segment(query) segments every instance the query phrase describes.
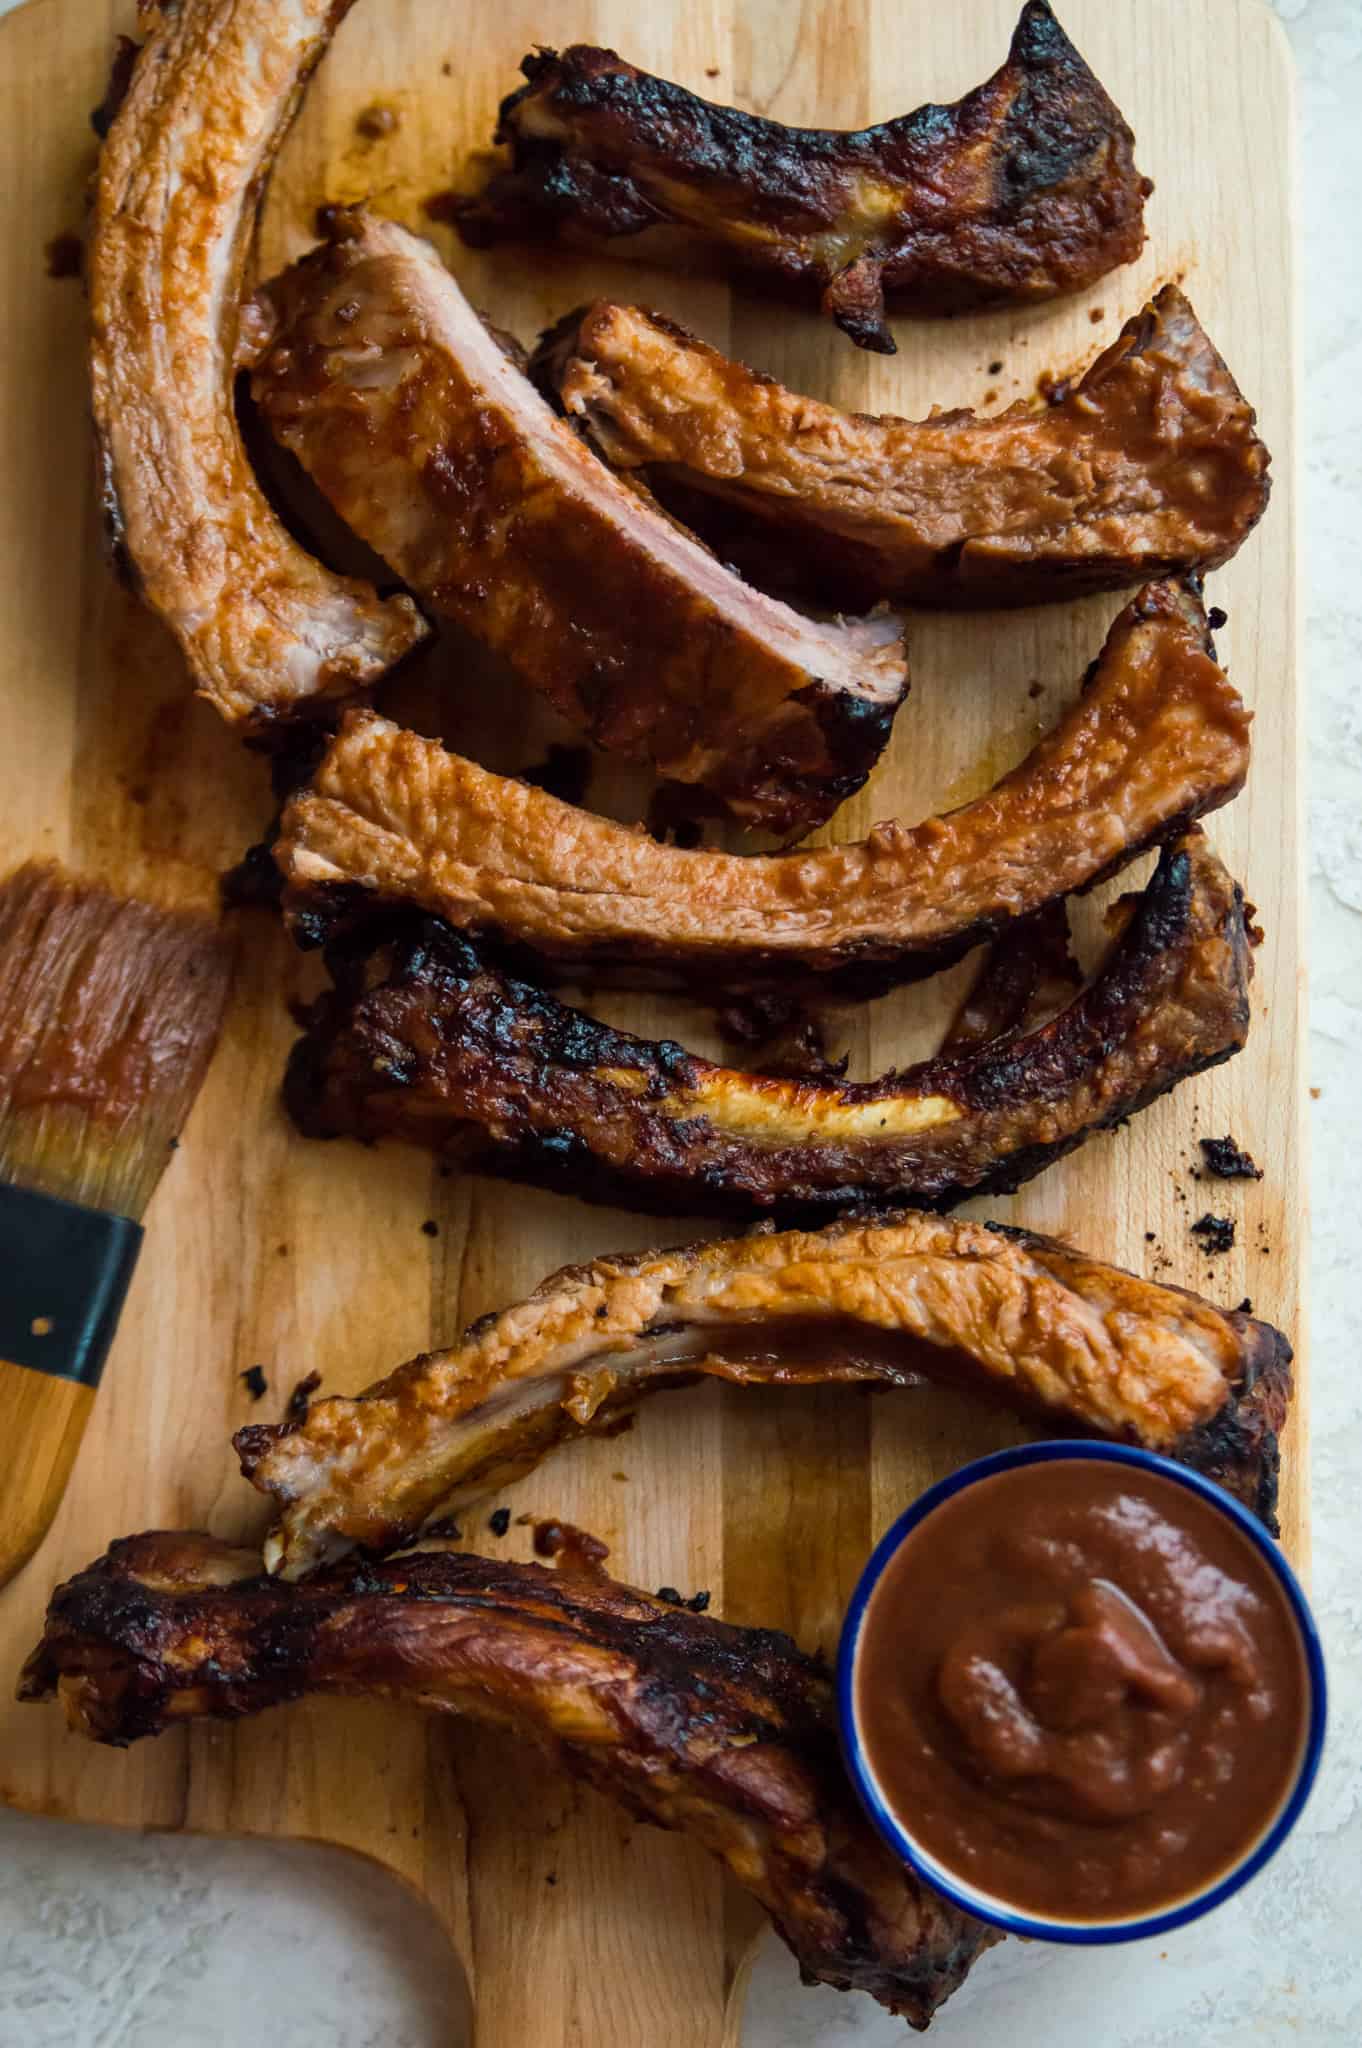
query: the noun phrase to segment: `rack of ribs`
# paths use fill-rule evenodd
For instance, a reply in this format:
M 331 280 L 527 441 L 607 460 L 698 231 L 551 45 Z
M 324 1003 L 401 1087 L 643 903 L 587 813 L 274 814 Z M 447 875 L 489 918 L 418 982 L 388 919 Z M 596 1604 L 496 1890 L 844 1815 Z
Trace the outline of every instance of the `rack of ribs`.
M 602 1256 L 550 1276 L 527 1301 L 478 1320 L 453 1347 L 416 1358 L 358 1396 L 320 1399 L 294 1422 L 244 1427 L 235 1440 L 246 1476 L 280 1507 L 280 1523 L 266 1540 L 266 1562 L 293 1578 L 358 1546 L 371 1555 L 408 1543 L 465 1502 L 526 1475 L 555 1447 L 616 1426 L 645 1399 L 708 1374 L 749 1388 L 865 1383 L 904 1389 L 928 1380 L 966 1388 L 1054 1431 L 1136 1443 L 1208 1473 L 1272 1525 L 1277 1481 L 1276 1437 L 1290 1400 L 1290 1345 L 1271 1325 L 1118 1269 L 1031 1232 L 911 1212 L 845 1219 L 817 1232 L 774 1233 L 634 1255 Z
M 1082 288 L 1138 255 L 1144 241 L 1143 206 L 1152 185 L 1135 168 L 1130 128 L 1043 0 L 1027 0 L 1001 70 L 952 106 L 930 105 L 876 126 L 849 133 L 796 128 L 709 102 L 600 48 L 541 49 L 521 62 L 527 83 L 503 100 L 495 140 L 510 145 L 511 161 L 475 199 L 455 203 L 457 225 L 472 246 L 535 236 L 616 242 L 665 223 L 777 289 L 813 298 L 860 347 L 893 353 L 884 305 L 929 313 L 989 302 L 1030 302 Z
M 1046 904 L 1109 877 L 1151 845 L 1169 840 L 1240 791 L 1249 765 L 1249 714 L 1217 661 L 1198 587 L 1186 580 L 1148 585 L 1115 620 L 1077 701 L 1014 769 L 974 801 L 918 823 L 881 822 L 864 841 L 760 856 L 671 846 L 473 762 L 369 712 L 351 712 L 305 788 L 287 805 L 275 847 L 296 935 L 314 941 L 339 919 L 383 905 L 420 907 L 468 931 L 505 939 L 551 963 L 581 962 L 643 984 L 738 989 L 762 983 L 861 997 L 933 972 Z
M 234 409 L 235 372 L 243 342 L 242 290 L 260 198 L 305 84 L 353 0 L 169 0 L 139 9 L 146 40 L 118 76 L 95 183 L 89 256 L 91 393 L 104 515 L 117 558 L 130 580 L 175 636 L 195 686 L 229 722 L 258 729 L 358 694 L 424 638 L 426 626 L 410 597 L 381 598 L 369 584 L 331 572 L 298 544 L 275 514 L 251 467 Z
M 801 1221 L 849 1206 L 904 1201 L 946 1208 L 973 1194 L 1011 1191 L 1099 1131 L 1121 1123 L 1181 1081 L 1234 1055 L 1248 1038 L 1251 953 L 1242 893 L 1196 829 L 1166 849 L 1102 968 L 1060 1013 L 1026 1034 L 934 1057 L 867 1083 L 737 1070 L 603 1024 L 501 966 L 493 955 L 434 917 L 381 910 L 338 933 L 325 950 L 334 988 L 317 999 L 285 1073 L 285 1100 L 297 1126 L 310 1137 L 403 1138 L 465 1167 L 659 1213 L 776 1214 Z
M 72 1727 L 93 1740 L 121 1746 L 193 1717 L 237 1718 L 312 1694 L 373 1696 L 485 1721 L 538 1747 L 641 1819 L 685 1832 L 713 1852 L 765 1908 L 808 1979 L 869 1993 L 920 2030 L 997 1934 L 923 1889 L 882 1843 L 859 1806 L 841 1764 L 831 1683 L 825 1669 L 776 1631 L 738 1627 L 679 1609 L 593 1572 L 555 1570 L 456 1553 L 411 1555 L 392 1565 L 344 1564 L 298 1586 L 260 1575 L 258 1556 L 196 1533 L 154 1532 L 126 1539 L 53 1593 L 42 1640 L 23 1668 L 21 1699 L 60 1698 Z
M 1236 552 L 1267 507 L 1269 459 L 1249 405 L 1179 289 L 1169 284 L 1079 378 L 1053 385 L 1048 404 L 1020 400 L 999 414 L 938 410 L 922 421 L 852 414 L 790 390 L 714 350 L 668 319 L 635 306 L 599 302 L 559 323 L 540 347 L 536 372 L 603 457 L 626 474 L 644 477 L 660 498 L 759 584 L 860 611 L 883 599 L 962 609 L 1060 600 L 1220 565 Z
M 263 290 L 257 312 L 268 338 L 257 357 L 251 386 L 263 423 L 303 465 L 337 514 L 426 602 L 499 654 L 596 745 L 648 762 L 699 810 L 721 808 L 743 822 L 796 835 L 821 821 L 863 782 L 878 757 L 907 686 L 900 616 L 884 609 L 866 619 L 813 619 L 754 589 L 588 450 L 483 323 L 429 243 L 396 224 L 354 211 L 332 216 L 329 241 Z

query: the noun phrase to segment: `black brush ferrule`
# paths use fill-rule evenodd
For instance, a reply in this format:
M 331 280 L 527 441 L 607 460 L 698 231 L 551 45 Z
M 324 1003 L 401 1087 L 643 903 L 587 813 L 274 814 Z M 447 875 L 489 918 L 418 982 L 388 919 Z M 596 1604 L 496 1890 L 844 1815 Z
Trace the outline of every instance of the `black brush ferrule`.
M 118 1322 L 144 1234 L 141 1225 L 128 1218 L 98 1211 L 11 1184 L 0 1184 L 0 1359 L 91 1387 L 97 1386 Z

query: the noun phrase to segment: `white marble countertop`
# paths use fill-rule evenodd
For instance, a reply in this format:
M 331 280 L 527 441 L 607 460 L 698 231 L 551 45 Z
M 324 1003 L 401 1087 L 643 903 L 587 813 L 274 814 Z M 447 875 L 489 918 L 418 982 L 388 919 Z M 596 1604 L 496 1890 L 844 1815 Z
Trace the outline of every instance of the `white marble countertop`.
M 1312 1322 L 1315 1595 L 1330 1661 L 1333 1723 L 1323 1771 L 1305 1820 L 1269 1872 L 1209 1919 L 1158 1943 L 1087 1953 L 1007 1944 L 984 1962 L 931 2030 L 938 2048 L 972 2048 L 1004 2038 L 1014 2048 L 1276 2048 L 1362 2043 L 1362 1526 L 1353 1465 L 1362 1432 L 1362 1273 L 1349 1233 L 1362 1180 L 1362 699 L 1362 234 L 1362 0 L 1275 0 L 1299 64 L 1305 320 L 1305 597 L 1310 726 L 1313 1197 Z M 442 1938 L 397 1885 L 357 1859 L 300 1847 L 119 1836 L 0 1814 L 0 2044 L 44 2048 L 253 2048 L 266 2038 L 306 2048 L 450 2048 L 451 1976 Z M 772 1938 L 755 1971 L 744 2048 L 902 2048 L 904 2029 L 867 2000 L 799 1989 L 790 1960 Z

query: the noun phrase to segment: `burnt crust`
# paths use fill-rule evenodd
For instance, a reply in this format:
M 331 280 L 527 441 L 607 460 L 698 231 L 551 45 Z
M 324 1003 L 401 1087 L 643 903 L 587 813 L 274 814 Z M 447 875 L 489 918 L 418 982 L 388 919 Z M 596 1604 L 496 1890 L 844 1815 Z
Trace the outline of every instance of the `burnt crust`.
M 607 1578 L 451 1553 L 408 1556 L 392 1566 L 351 1562 L 295 1587 L 256 1574 L 256 1559 L 203 1535 L 163 1532 L 127 1538 L 53 1594 L 42 1641 L 24 1666 L 18 1696 L 32 1702 L 60 1692 L 73 1725 L 95 1740 L 121 1747 L 187 1716 L 240 1717 L 312 1693 L 371 1693 L 486 1719 L 542 1746 L 557 1761 L 646 1820 L 686 1831 L 727 1862 L 766 1907 L 808 1979 L 867 1991 L 919 2029 L 997 1935 L 925 1891 L 888 1854 L 859 1808 L 841 1766 L 831 1686 L 823 1668 L 774 1630 L 738 1628 L 659 1601 Z
M 287 1069 L 284 1101 L 307 1136 L 405 1137 L 476 1169 L 666 1213 L 774 1211 L 789 1218 L 893 1199 L 946 1208 L 969 1195 L 1013 1189 L 1099 1130 L 1121 1122 L 1181 1080 L 1231 1056 L 1247 1038 L 1251 962 L 1242 895 L 1195 830 L 1165 853 L 1104 969 L 1072 1003 L 1038 1030 L 862 1083 L 820 1084 L 736 1074 L 695 1057 L 674 1041 L 649 1042 L 605 1026 L 497 967 L 492 956 L 434 918 L 382 915 L 333 941 L 326 959 L 336 987 L 316 1004 Z
M 796 128 L 702 100 L 683 88 L 638 70 L 612 51 L 581 45 L 529 54 L 520 66 L 527 82 L 503 100 L 495 140 L 510 145 L 513 160 L 476 198 L 456 203 L 453 216 L 466 241 L 480 248 L 510 237 L 573 235 L 595 240 L 630 237 L 662 222 L 677 224 L 768 283 L 819 303 L 858 346 L 893 353 L 884 300 L 917 312 L 939 312 L 987 302 L 1035 300 L 1080 288 L 1137 255 L 1144 241 L 1143 204 L 1151 186 L 1134 167 L 1132 131 L 1042 0 L 1027 0 L 1002 69 L 954 105 L 929 105 L 875 127 L 846 133 Z
M 1279 1432 L 1284 1428 L 1292 1394 L 1292 1346 L 1283 1334 L 1270 1325 L 1232 1311 L 1227 1319 L 1241 1329 L 1244 1341 L 1244 1370 L 1235 1398 L 1182 1440 L 1173 1454 L 1239 1499 L 1276 1535 L 1280 1533 L 1277 1511 L 1280 1473 Z

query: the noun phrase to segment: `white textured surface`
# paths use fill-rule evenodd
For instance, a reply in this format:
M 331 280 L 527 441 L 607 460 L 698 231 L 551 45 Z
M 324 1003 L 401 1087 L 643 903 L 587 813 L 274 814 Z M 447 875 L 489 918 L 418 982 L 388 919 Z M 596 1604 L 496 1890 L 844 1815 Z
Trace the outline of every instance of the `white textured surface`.
M 0 2045 L 10 2048 L 152 2048 L 453 2048 L 463 2034 L 463 1978 L 434 1915 L 377 1865 L 347 1854 L 296 1845 L 141 1835 L 55 1824 L 6 1813 L 0 1838 Z
M 1362 1541 L 1356 1469 L 1362 1427 L 1362 1273 L 1351 1231 L 1362 1191 L 1362 805 L 1362 435 L 1362 0 L 1274 0 L 1296 50 L 1301 87 L 1305 313 L 1306 665 L 1311 707 L 1311 905 L 1314 1246 L 1312 1276 L 1315 1594 L 1331 1666 L 1333 1721 L 1323 1772 L 1305 1821 L 1266 1875 L 1210 1919 L 1158 1944 L 1087 1954 L 1009 1944 L 987 1959 L 931 2031 L 938 2048 L 1180 2048 L 1352 2048 L 1362 2040 Z M 358 1859 L 301 1848 L 108 1835 L 0 1814 L 0 2048 L 256 2048 L 267 2040 L 308 2048 L 451 2048 L 463 2029 L 440 1937 L 411 1896 Z M 774 1941 L 763 1950 L 754 1978 L 744 2048 L 901 2048 L 906 2032 L 867 2001 L 802 1990 Z

